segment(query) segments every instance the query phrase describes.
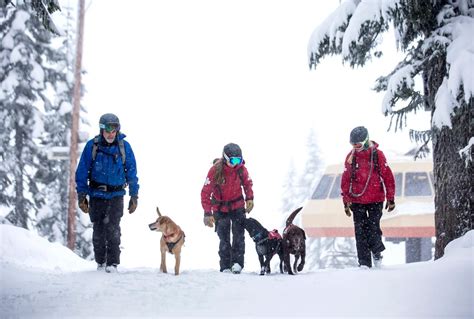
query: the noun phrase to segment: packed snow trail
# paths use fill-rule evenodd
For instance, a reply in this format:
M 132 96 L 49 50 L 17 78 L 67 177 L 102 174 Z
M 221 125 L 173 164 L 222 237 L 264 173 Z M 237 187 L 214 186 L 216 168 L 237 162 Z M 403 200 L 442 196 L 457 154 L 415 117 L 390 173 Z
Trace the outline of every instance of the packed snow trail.
M 219 272 L 213 269 L 183 269 L 180 275 L 164 274 L 155 268 L 133 268 L 119 267 L 119 273 L 110 274 L 96 271 L 94 262 L 81 259 L 63 246 L 51 243 L 25 230 L 11 226 L 0 225 L 0 312 L 2 318 L 41 318 L 160 317 L 266 317 L 273 316 L 291 318 L 302 316 L 313 317 L 350 317 L 379 318 L 383 317 L 450 318 L 474 318 L 474 312 L 474 230 L 448 245 L 445 256 L 439 260 L 364 270 L 357 268 L 306 271 L 294 276 L 274 273 L 260 277 L 256 270 L 245 269 L 240 275 Z

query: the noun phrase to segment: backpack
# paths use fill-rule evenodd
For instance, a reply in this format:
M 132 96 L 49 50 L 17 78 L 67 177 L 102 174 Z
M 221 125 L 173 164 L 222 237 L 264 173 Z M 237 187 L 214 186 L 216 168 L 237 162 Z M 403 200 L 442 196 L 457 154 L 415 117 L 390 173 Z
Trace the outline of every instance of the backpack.
M 229 206 L 229 210 L 232 203 L 236 202 L 242 199 L 244 199 L 243 196 L 239 196 L 239 197 L 233 200 L 229 201 L 221 201 L 217 200 L 213 195 L 211 199 L 211 204 L 215 205 L 219 203 L 219 210 L 221 206 L 225 205 Z M 245 186 L 244 185 L 243 174 L 243 168 L 239 167 L 237 171 L 240 181 L 241 187 Z M 222 195 L 222 189 L 220 185 L 216 184 L 215 188 L 216 188 L 218 192 Z M 216 159 L 213 161 L 213 165 L 216 165 L 221 159 Z M 223 162 L 222 165 L 224 165 Z
M 358 168 L 355 158 L 352 160 L 351 167 L 350 185 L 350 189 L 349 191 L 351 195 L 355 197 L 359 197 L 363 195 L 365 192 L 367 188 L 369 182 L 370 176 L 372 172 L 370 173 L 365 186 L 361 194 L 356 194 L 352 193 L 352 183 L 355 178 L 355 173 Z M 384 189 L 383 182 L 380 170 L 380 168 L 378 160 L 378 153 L 376 148 L 374 147 L 371 151 L 371 160 L 373 167 L 378 175 L 379 176 L 380 184 L 381 188 Z
M 125 168 L 126 157 L 125 152 L 124 142 L 123 139 L 119 139 L 118 142 L 118 144 L 122 159 L 122 163 Z M 96 157 L 97 153 L 98 146 L 99 142 L 99 136 L 97 136 L 94 138 L 94 142 L 92 150 L 92 160 L 94 161 Z

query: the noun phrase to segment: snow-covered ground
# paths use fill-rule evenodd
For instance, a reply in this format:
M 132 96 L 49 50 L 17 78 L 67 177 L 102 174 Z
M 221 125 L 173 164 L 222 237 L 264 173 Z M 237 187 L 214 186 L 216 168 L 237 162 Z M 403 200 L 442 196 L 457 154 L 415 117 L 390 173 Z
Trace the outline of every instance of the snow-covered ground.
M 474 230 L 449 244 L 444 257 L 439 260 L 364 270 L 353 268 L 338 270 L 305 271 L 295 276 L 283 275 L 276 273 L 266 276 L 258 276 L 255 269 L 245 269 L 241 275 L 224 274 L 212 269 L 193 269 L 186 266 L 190 261 L 182 260 L 183 270 L 180 276 L 160 273 L 156 268 L 131 268 L 121 267 L 119 273 L 109 274 L 96 271 L 94 262 L 83 260 L 61 245 L 51 243 L 23 229 L 6 225 L 0 225 L 0 273 L 1 277 L 0 308 L 2 318 L 53 318 L 76 317 L 86 318 L 111 317 L 246 317 L 326 317 L 335 318 L 340 317 L 379 318 L 383 317 L 416 318 L 474 318 Z

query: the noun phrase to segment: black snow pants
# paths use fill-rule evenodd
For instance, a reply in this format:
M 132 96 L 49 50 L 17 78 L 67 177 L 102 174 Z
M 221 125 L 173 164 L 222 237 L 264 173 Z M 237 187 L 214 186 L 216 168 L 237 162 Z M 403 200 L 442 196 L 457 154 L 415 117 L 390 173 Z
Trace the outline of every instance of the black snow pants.
M 380 221 L 382 214 L 383 202 L 378 203 L 364 204 L 352 203 L 351 208 L 353 215 L 357 252 L 359 265 L 364 265 L 372 268 L 372 262 L 371 253 L 376 254 L 386 249 L 382 241 L 382 232 L 380 226 Z
M 99 264 L 106 264 L 107 266 L 120 264 L 120 249 L 121 237 L 120 220 L 123 215 L 124 201 L 123 196 L 119 196 L 111 199 L 95 198 L 91 198 L 90 203 L 90 218 L 93 225 L 93 244 L 95 257 L 95 261 Z
M 216 221 L 216 231 L 220 241 L 219 247 L 220 267 L 220 271 L 231 268 L 234 263 L 238 263 L 243 269 L 244 265 L 245 241 L 245 230 L 244 225 L 246 216 L 245 215 L 245 208 L 241 208 L 228 212 L 217 212 L 214 214 Z M 232 231 L 232 245 L 230 237 L 231 229 Z

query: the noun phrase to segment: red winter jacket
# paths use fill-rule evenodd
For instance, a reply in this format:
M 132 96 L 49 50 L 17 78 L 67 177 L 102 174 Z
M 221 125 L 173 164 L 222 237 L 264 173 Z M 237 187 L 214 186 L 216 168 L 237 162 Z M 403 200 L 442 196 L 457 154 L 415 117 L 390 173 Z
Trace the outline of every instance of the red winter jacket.
M 204 185 L 201 192 L 201 202 L 205 213 L 213 213 L 218 211 L 223 212 L 228 212 L 236 209 L 245 207 L 245 200 L 253 200 L 253 191 L 252 189 L 253 183 L 243 162 L 242 164 L 233 167 L 223 164 L 224 183 L 221 186 L 216 184 L 215 179 L 216 167 L 221 164 L 213 165 L 209 171 Z M 243 197 L 241 184 L 245 194 L 245 198 Z M 241 170 L 241 178 L 239 175 L 239 170 Z M 213 198 L 213 202 L 211 204 L 211 197 Z
M 341 187 L 343 200 L 344 204 L 349 202 L 354 203 L 366 204 L 370 203 L 383 202 L 385 199 L 390 200 L 394 200 L 395 188 L 395 183 L 393 174 L 386 161 L 385 156 L 381 150 L 378 150 L 378 144 L 372 141 L 370 146 L 367 150 L 359 151 L 352 151 L 346 156 L 345 167 L 341 181 Z M 370 166 L 371 153 L 373 150 L 377 152 L 378 158 L 378 170 L 374 162 L 372 173 L 365 192 L 363 191 L 366 185 L 370 170 Z M 355 161 L 356 167 L 354 177 L 352 181 L 352 194 L 350 189 L 352 170 L 352 161 Z M 385 186 L 386 194 L 385 194 L 382 182 Z M 359 196 L 353 196 L 359 194 L 363 194 Z

